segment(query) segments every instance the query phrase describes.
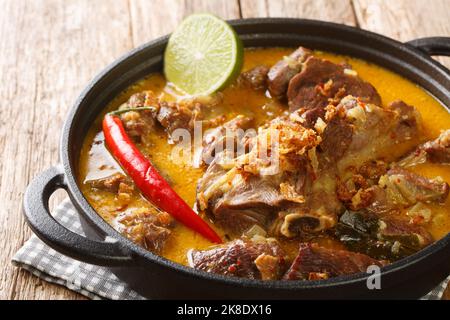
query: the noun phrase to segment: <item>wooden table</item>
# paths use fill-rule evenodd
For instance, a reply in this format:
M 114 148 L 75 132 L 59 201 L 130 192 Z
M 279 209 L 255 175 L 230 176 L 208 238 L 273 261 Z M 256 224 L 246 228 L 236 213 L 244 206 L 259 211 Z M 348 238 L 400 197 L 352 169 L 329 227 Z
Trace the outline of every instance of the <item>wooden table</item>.
M 183 17 L 194 12 L 210 12 L 226 19 L 254 17 L 299 17 L 332 21 L 360 27 L 403 41 L 426 36 L 450 36 L 450 0 L 211 0 L 72 0 L 68 1 L 52 0 L 0 0 L 0 157 L 0 244 L 0 299 L 81 299 L 81 296 L 64 288 L 44 282 L 26 272 L 14 268 L 10 262 L 12 256 L 31 234 L 21 214 L 23 191 L 33 176 L 52 165 L 58 163 L 59 133 L 67 112 L 86 83 L 109 63 L 136 46 L 172 31 Z M 60 193 L 52 200 L 52 204 L 65 196 Z M 450 68 L 450 58 L 440 60 Z

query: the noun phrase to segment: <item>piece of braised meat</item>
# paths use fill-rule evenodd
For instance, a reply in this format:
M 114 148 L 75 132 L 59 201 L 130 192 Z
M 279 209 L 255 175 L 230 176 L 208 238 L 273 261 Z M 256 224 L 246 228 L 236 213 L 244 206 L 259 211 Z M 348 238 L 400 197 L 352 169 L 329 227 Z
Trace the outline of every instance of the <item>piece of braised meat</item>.
M 282 274 L 285 270 L 285 254 L 275 239 L 258 237 L 251 239 L 240 239 L 229 242 L 223 245 L 218 246 L 205 250 L 191 250 L 188 254 L 188 258 L 190 266 L 196 269 L 219 274 L 245 278 L 251 279 L 274 280 L 279 279 Z
M 336 227 L 336 235 L 341 242 L 350 250 L 358 252 L 362 252 L 374 258 L 378 259 L 397 260 L 413 253 L 432 243 L 433 239 L 431 235 L 421 226 L 407 220 L 405 217 L 392 215 L 380 216 L 367 211 L 353 212 L 348 210 L 340 218 L 339 222 Z
M 279 99 L 284 97 L 287 90 L 289 82 L 295 75 L 301 71 L 302 67 L 302 63 L 310 56 L 312 52 L 308 49 L 300 47 L 288 56 L 279 61 L 272 67 L 268 73 L 268 88 L 272 96 Z
M 397 204 L 412 205 L 418 202 L 422 202 L 426 203 L 431 202 L 444 203 L 449 193 L 449 185 L 439 177 L 433 179 L 429 179 L 399 167 L 394 167 L 388 171 L 387 175 L 380 178 L 380 184 L 388 190 L 388 197 L 391 197 L 391 200 Z M 397 195 L 392 195 L 394 193 Z
M 131 179 L 130 179 L 123 174 L 121 173 L 116 173 L 112 175 L 104 178 L 102 178 L 88 181 L 87 183 L 93 187 L 94 188 L 115 193 L 119 190 L 120 184 L 124 183 L 127 184 L 131 185 L 132 183 Z
M 238 79 L 238 83 L 243 85 L 248 86 L 254 90 L 259 91 L 263 91 L 267 89 L 267 81 L 269 69 L 268 67 L 263 65 L 259 65 L 241 74 Z
M 129 202 L 133 193 L 135 192 L 134 182 L 128 177 L 121 173 L 116 173 L 112 175 L 104 178 L 87 181 L 88 184 L 92 187 L 101 190 L 106 191 L 117 194 L 118 199 L 119 199 L 123 202 Z
M 356 72 L 347 65 L 341 65 L 333 63 L 327 60 L 311 56 L 305 62 L 300 73 L 296 75 L 290 80 L 287 94 L 290 111 L 293 111 L 302 108 L 306 110 L 323 109 L 329 104 L 337 104 L 344 96 L 351 95 L 357 97 L 363 102 L 381 105 L 381 99 L 377 91 L 370 83 L 366 82 L 359 78 Z
M 388 108 L 393 111 L 400 115 L 401 115 L 399 128 L 395 134 L 399 136 L 408 138 L 409 133 L 410 135 L 411 128 L 417 128 L 421 120 L 420 115 L 416 109 L 412 106 L 407 104 L 401 100 L 397 100 L 389 103 Z
M 450 129 L 441 133 L 441 135 L 435 140 L 426 143 L 421 147 L 427 155 L 427 160 L 433 163 L 450 164 Z
M 414 151 L 399 162 L 398 161 L 398 165 L 404 167 L 408 167 L 427 162 L 442 164 L 450 164 L 450 129 L 441 133 L 439 137 L 434 140 L 425 143 L 421 145 Z
M 174 225 L 174 220 L 168 213 L 150 209 L 143 208 L 126 211 L 115 218 L 113 225 L 116 230 L 134 242 L 151 251 L 156 253 L 160 253 L 172 232 L 171 230 Z
M 149 107 L 151 110 L 144 110 L 124 112 L 120 116 L 123 122 L 126 131 L 136 141 L 146 143 L 149 133 L 153 131 L 155 124 L 161 125 L 170 137 L 176 129 L 185 129 L 192 133 L 195 120 L 202 120 L 203 116 L 203 111 L 207 108 L 205 104 L 193 100 L 189 100 L 177 102 L 169 102 L 163 101 L 156 97 L 152 91 L 143 91 L 132 95 L 128 101 L 122 105 L 119 109 L 124 110 L 132 108 Z M 211 122 L 216 122 L 217 119 L 212 119 Z M 207 125 L 210 121 L 206 121 Z
M 333 277 L 361 272 L 367 272 L 368 267 L 373 266 L 383 267 L 387 262 L 374 259 L 366 255 L 343 250 L 336 250 L 325 248 L 313 243 L 301 243 L 298 254 L 289 269 L 283 277 L 284 280 L 315 280 L 326 279 Z
M 323 153 L 323 157 L 326 162 L 334 161 L 334 162 L 342 158 L 352 142 L 354 127 L 351 122 L 345 120 L 339 117 L 334 117 L 326 126 L 321 136 L 322 140 L 321 145 L 320 143 L 319 148 Z
M 156 118 L 158 121 L 165 129 L 170 136 L 176 129 L 182 128 L 192 132 L 194 125 L 194 121 L 201 119 L 201 114 L 202 104 L 195 102 L 184 104 L 169 102 L 161 101 L 159 105 L 159 109 Z
M 198 207 L 202 210 L 206 210 L 207 214 L 218 224 L 222 226 L 228 232 L 234 235 L 238 235 L 251 227 L 255 224 L 265 228 L 283 204 L 300 202 L 304 201 L 303 197 L 295 191 L 294 187 L 290 192 L 290 186 L 294 186 L 298 177 L 297 175 L 291 175 L 283 174 L 276 176 L 252 175 L 234 168 L 227 171 L 220 163 L 222 157 L 216 157 L 207 170 L 205 174 L 199 181 L 197 190 L 197 199 Z M 279 188 L 283 182 L 285 187 Z
M 246 134 L 245 130 L 252 128 L 254 124 L 254 119 L 251 117 L 246 117 L 242 115 L 239 115 L 229 121 L 217 127 L 206 132 L 205 133 L 202 143 L 202 150 L 199 161 L 201 163 L 210 164 L 218 154 L 224 151 L 228 152 L 227 157 L 235 157 L 236 153 L 241 154 L 245 152 L 245 143 L 244 139 Z
M 349 167 L 354 167 L 358 168 L 361 164 L 376 159 L 386 159 L 388 162 L 396 160 L 404 154 L 405 150 L 409 150 L 418 143 L 420 137 L 421 127 L 421 119 L 416 109 L 412 106 L 403 104 L 401 108 L 385 108 L 372 104 L 362 102 L 361 99 L 351 96 L 344 97 L 336 108 L 332 106 L 327 107 L 326 121 L 338 127 L 333 129 L 332 133 L 336 132 L 343 137 L 342 142 L 326 143 L 320 146 L 321 151 L 335 159 L 335 153 L 343 155 L 337 164 L 340 171 L 344 171 Z M 352 127 L 351 143 L 347 137 L 351 134 L 348 125 Z M 323 131 L 326 135 L 328 123 Z M 331 134 L 331 141 L 336 138 Z M 334 120 L 337 118 L 343 120 Z
M 119 108 L 120 110 L 134 108 L 149 107 L 153 108 L 152 110 L 132 111 L 126 112 L 120 115 L 124 127 L 130 137 L 139 142 L 144 142 L 151 131 L 154 130 L 156 113 L 159 107 L 159 102 L 151 91 L 145 91 L 143 92 L 137 93 L 131 96 L 128 101 Z
M 349 209 L 353 210 L 366 209 L 371 212 L 378 214 L 382 214 L 396 211 L 413 206 L 419 203 L 437 203 L 441 204 L 445 203 L 449 193 L 449 185 L 438 177 L 433 179 L 427 178 L 406 170 L 399 167 L 395 167 L 380 176 L 378 180 L 367 178 L 359 174 L 353 174 L 351 179 L 344 182 L 339 180 L 337 190 L 338 197 Z M 382 167 L 374 177 L 382 173 Z

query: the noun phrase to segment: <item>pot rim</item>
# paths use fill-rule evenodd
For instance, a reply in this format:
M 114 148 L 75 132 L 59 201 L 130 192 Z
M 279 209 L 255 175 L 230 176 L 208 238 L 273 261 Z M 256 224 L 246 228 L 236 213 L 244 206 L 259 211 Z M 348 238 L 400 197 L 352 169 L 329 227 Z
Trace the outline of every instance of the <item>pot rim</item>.
M 177 272 L 181 272 L 186 276 L 194 276 L 201 279 L 218 282 L 224 282 L 239 286 L 266 289 L 270 288 L 288 290 L 323 288 L 352 284 L 367 280 L 370 274 L 364 272 L 341 276 L 323 280 L 305 281 L 307 280 L 291 281 L 276 280 L 272 281 L 255 280 L 226 276 L 198 270 L 179 264 L 148 251 L 123 236 L 104 220 L 92 207 L 81 192 L 75 175 L 76 169 L 72 166 L 70 158 L 70 147 L 71 133 L 78 110 L 94 86 L 98 82 L 123 63 L 148 48 L 166 44 L 170 35 L 166 35 L 141 45 L 123 55 L 110 64 L 91 80 L 79 96 L 70 110 L 64 123 L 60 144 L 60 155 L 68 188 L 68 194 L 81 215 L 87 218 L 98 230 L 122 244 L 129 250 L 136 262 L 136 267 L 144 267 L 142 259 Z M 246 19 L 236 19 L 227 21 L 234 27 L 262 24 L 276 24 L 297 25 L 301 23 L 336 29 L 352 33 L 357 36 L 373 38 L 390 46 L 400 48 L 406 53 L 422 60 L 437 68 L 447 76 L 450 76 L 450 71 L 432 58 L 416 48 L 385 36 L 369 31 L 341 24 L 308 19 L 288 18 L 250 18 Z M 439 252 L 450 248 L 450 232 L 446 236 L 423 249 L 407 257 L 381 268 L 382 276 L 394 273 L 411 266 Z

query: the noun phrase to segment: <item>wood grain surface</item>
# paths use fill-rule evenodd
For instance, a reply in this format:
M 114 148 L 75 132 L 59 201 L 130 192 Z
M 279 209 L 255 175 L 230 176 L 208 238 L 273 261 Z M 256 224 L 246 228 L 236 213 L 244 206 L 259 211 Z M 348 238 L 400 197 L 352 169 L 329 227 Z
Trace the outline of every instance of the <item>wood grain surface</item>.
M 12 256 L 29 237 L 31 233 L 22 216 L 22 199 L 25 188 L 33 176 L 58 162 L 59 133 L 68 110 L 87 82 L 106 65 L 136 46 L 172 31 L 182 18 L 193 12 L 211 12 L 225 19 L 244 17 L 297 17 L 326 20 L 362 27 L 404 41 L 425 36 L 450 36 L 450 0 L 288 0 L 101 0 L 0 0 L 0 198 L 2 202 L 0 209 L 0 299 L 83 299 L 83 297 L 64 288 L 44 282 L 26 272 L 13 267 L 10 262 Z M 59 192 L 50 203 L 55 203 L 65 196 Z M 441 59 L 446 65 L 450 67 L 450 59 Z

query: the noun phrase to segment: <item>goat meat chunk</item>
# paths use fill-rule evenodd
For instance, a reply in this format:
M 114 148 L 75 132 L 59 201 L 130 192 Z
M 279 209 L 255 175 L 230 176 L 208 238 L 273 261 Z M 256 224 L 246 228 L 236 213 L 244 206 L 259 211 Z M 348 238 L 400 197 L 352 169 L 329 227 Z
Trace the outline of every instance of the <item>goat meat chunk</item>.
M 226 192 L 217 194 L 212 196 L 206 205 L 200 205 L 200 208 L 204 207 L 208 208 L 207 212 L 215 221 L 229 232 L 236 235 L 246 230 L 255 224 L 265 228 L 271 217 L 276 210 L 286 199 L 280 191 L 278 179 L 271 179 L 272 177 L 264 177 L 250 176 L 244 179 L 239 175 L 230 181 L 231 185 Z M 209 193 L 210 186 L 215 184 L 226 176 L 226 172 L 217 177 L 215 173 L 219 164 L 211 164 L 205 175 L 199 182 L 199 187 L 201 191 L 197 196 L 202 196 Z M 211 185 L 205 188 L 206 184 Z
M 343 250 L 335 250 L 322 247 L 316 244 L 302 243 L 297 256 L 283 278 L 285 280 L 305 280 L 326 279 L 332 277 L 361 272 L 366 272 L 369 266 L 377 266 L 381 267 L 386 265 L 386 261 L 382 261 L 374 259 L 366 255 Z
M 288 56 L 279 61 L 269 70 L 268 75 L 268 88 L 272 96 L 276 98 L 282 98 L 285 94 L 288 88 L 289 81 L 300 71 L 302 67 L 302 63 L 310 56 L 312 52 L 308 49 L 300 47 Z
M 410 154 L 400 161 L 399 161 L 398 165 L 404 167 L 408 167 L 427 162 L 442 164 L 450 164 L 450 129 L 441 133 L 439 137 L 435 140 L 429 141 L 421 145 L 417 148 Z
M 398 124 L 396 130 L 390 135 L 394 138 L 398 140 L 407 140 L 412 139 L 417 129 L 420 125 L 420 115 L 416 109 L 412 106 L 407 104 L 401 100 L 392 101 L 388 106 L 389 109 L 397 113 L 399 117 Z
M 354 70 L 349 69 L 347 65 L 341 65 L 333 63 L 329 61 L 312 56 L 306 60 L 301 71 L 290 80 L 287 93 L 290 110 L 293 111 L 302 108 L 306 109 L 324 108 L 329 104 L 337 104 L 344 96 L 351 95 L 359 98 L 363 102 L 381 105 L 381 99 L 377 91 L 370 83 L 366 82 L 359 78 Z
M 271 280 L 278 279 L 285 269 L 285 254 L 275 239 L 258 238 L 253 240 L 245 239 L 238 239 L 223 245 L 218 246 L 205 250 L 191 250 L 188 254 L 188 258 L 190 266 L 196 269 L 219 274 L 251 279 L 256 279 Z
M 269 71 L 268 67 L 263 65 L 259 65 L 241 74 L 238 79 L 238 83 L 248 86 L 254 90 L 258 91 L 267 89 L 267 76 Z
M 351 96 L 346 96 L 341 101 L 337 107 L 327 106 L 327 121 L 331 121 L 330 119 L 342 118 L 352 126 L 353 132 L 350 145 L 346 149 L 344 156 L 340 159 L 337 165 L 342 172 L 349 167 L 358 167 L 363 163 L 375 159 L 384 159 L 388 162 L 395 161 L 404 154 L 405 151 L 416 145 L 419 141 L 421 120 L 415 108 L 402 103 L 403 108 L 395 108 L 393 109 L 380 107 L 374 104 L 364 103 L 358 98 Z
M 319 147 L 323 154 L 325 160 L 331 161 L 335 161 L 340 159 L 345 153 L 350 145 L 352 141 L 353 133 L 353 126 L 345 120 L 338 117 L 334 117 L 326 126 L 322 135 L 322 141 Z
M 326 110 L 324 108 L 320 107 L 316 107 L 316 108 L 309 109 L 304 111 L 305 110 L 299 110 L 295 111 L 301 113 L 301 117 L 304 121 L 303 120 L 303 125 L 308 128 L 314 128 L 319 118 L 323 120 L 324 119 L 326 114 Z
M 151 107 L 151 110 L 129 111 L 120 115 L 125 129 L 130 136 L 139 142 L 145 142 L 149 134 L 153 130 L 156 123 L 159 123 L 166 131 L 170 135 L 178 128 L 186 129 L 192 131 L 194 125 L 194 121 L 202 118 L 202 110 L 204 107 L 201 103 L 194 101 L 187 101 L 178 103 L 162 101 L 156 97 L 154 93 L 150 91 L 145 91 L 132 95 L 128 101 L 119 108 L 123 110 L 142 107 Z
M 245 152 L 245 147 L 243 139 L 245 138 L 245 131 L 253 126 L 254 122 L 253 118 L 240 115 L 220 126 L 213 129 L 206 133 L 202 142 L 202 153 L 201 151 L 199 162 L 202 163 L 210 164 L 215 157 L 220 153 L 224 151 L 226 152 L 228 156 L 233 156 L 240 151 L 241 153 Z
M 134 242 L 151 251 L 156 253 L 160 253 L 172 232 L 171 230 L 174 224 L 174 221 L 168 213 L 149 209 L 137 209 L 125 212 L 120 215 L 114 220 L 113 225 L 119 232 Z
M 398 197 L 392 198 L 393 202 L 397 202 L 412 205 L 418 202 L 433 202 L 444 203 L 449 193 L 449 185 L 439 177 L 433 179 L 429 179 L 399 167 L 394 167 L 388 171 L 387 175 L 380 178 L 380 183 L 384 186 L 393 194 L 395 193 L 401 195 L 402 200 Z
M 155 126 L 155 117 L 159 104 L 153 92 L 149 91 L 142 91 L 144 92 L 137 93 L 131 96 L 127 102 L 120 107 L 120 110 L 124 110 L 132 108 L 151 107 L 155 109 L 151 110 L 133 111 L 126 112 L 120 115 L 122 121 L 125 129 L 132 138 L 139 142 L 144 141 Z
M 156 118 L 169 134 L 170 136 L 173 132 L 173 131 L 179 128 L 186 129 L 192 131 L 194 125 L 194 121 L 200 118 L 202 105 L 196 102 L 187 105 L 176 103 L 170 102 L 166 102 L 162 101 L 160 104 L 159 110 L 156 116 Z
M 449 185 L 439 177 L 432 179 L 427 178 L 406 170 L 399 167 L 394 167 L 385 174 L 379 177 L 377 184 L 375 184 L 376 179 L 372 179 L 364 177 L 358 174 L 354 174 L 352 178 L 343 183 L 338 179 L 338 186 L 337 188 L 338 198 L 345 203 L 347 207 L 353 210 L 365 209 L 376 214 L 384 214 L 408 208 L 419 203 L 445 203 L 449 192 Z M 381 164 L 380 167 L 371 173 L 375 178 L 384 171 L 383 167 Z M 361 179 L 354 179 L 359 177 Z
M 445 131 L 436 139 L 432 141 L 425 143 L 422 147 L 425 152 L 426 152 L 428 160 L 433 163 L 450 164 L 450 129 Z
M 114 193 L 127 192 L 132 193 L 134 189 L 133 181 L 122 173 L 116 173 L 107 177 L 94 180 L 91 180 L 86 183 L 90 184 L 94 188 Z

